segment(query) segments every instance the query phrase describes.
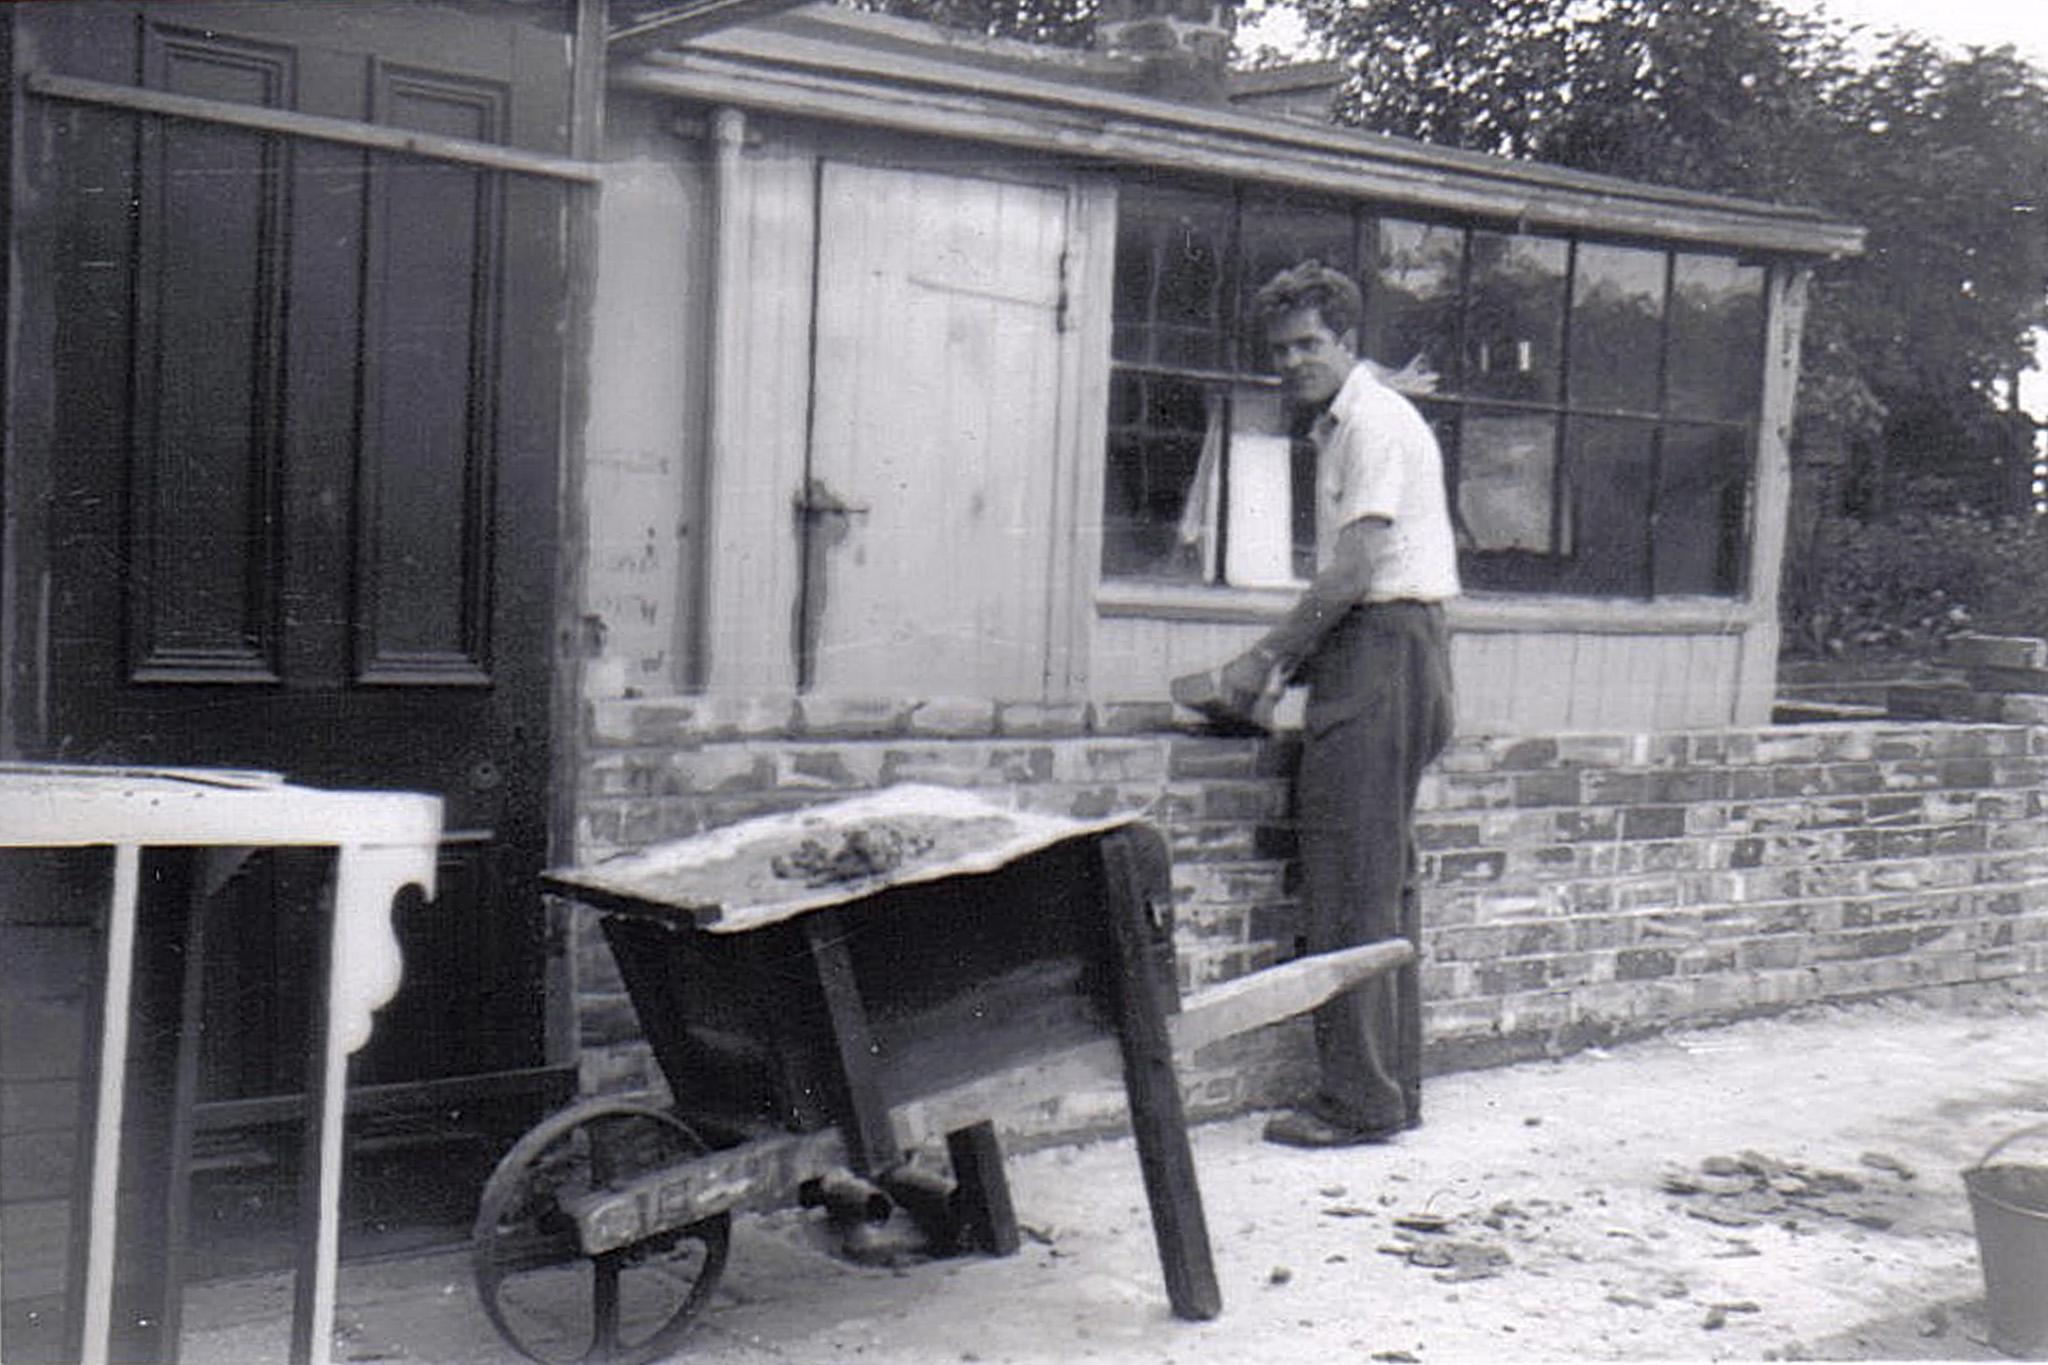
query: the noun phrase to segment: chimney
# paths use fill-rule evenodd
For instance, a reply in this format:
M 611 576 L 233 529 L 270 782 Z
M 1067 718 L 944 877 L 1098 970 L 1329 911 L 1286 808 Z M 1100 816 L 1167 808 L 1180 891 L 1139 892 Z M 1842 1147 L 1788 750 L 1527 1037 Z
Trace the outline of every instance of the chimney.
M 1128 88 L 1148 95 L 1218 104 L 1227 102 L 1226 71 L 1236 23 L 1237 0 L 1100 0 L 1095 20 L 1094 39 L 1098 52 L 1125 59 L 1132 66 Z

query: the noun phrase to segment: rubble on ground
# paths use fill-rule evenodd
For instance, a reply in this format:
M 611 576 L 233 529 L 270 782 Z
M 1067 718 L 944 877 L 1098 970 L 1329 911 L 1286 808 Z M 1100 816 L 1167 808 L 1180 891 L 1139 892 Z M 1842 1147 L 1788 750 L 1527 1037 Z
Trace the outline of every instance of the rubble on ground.
M 1886 1174 L 1885 1185 L 1874 1187 L 1860 1176 L 1777 1159 L 1749 1150 L 1734 1156 L 1712 1156 L 1701 1161 L 1695 1170 L 1667 1169 L 1660 1181 L 1660 1189 L 1683 1198 L 1680 1206 L 1688 1216 L 1726 1228 L 1755 1228 L 1769 1223 L 1791 1228 L 1814 1218 L 1838 1219 L 1873 1230 L 1888 1230 L 1896 1220 L 1898 1187 L 1916 1176 L 1906 1164 L 1881 1153 L 1863 1153 L 1860 1164 Z
M 1402 1259 L 1410 1266 L 1436 1271 L 1435 1279 L 1446 1284 L 1498 1277 L 1513 1261 L 1506 1247 L 1484 1235 L 1454 1236 L 1462 1219 L 1426 1210 L 1400 1214 L 1393 1219 L 1393 1241 L 1377 1248 L 1381 1253 Z M 1530 1215 L 1520 1206 L 1504 1200 L 1477 1220 L 1480 1226 L 1497 1233 L 1519 1231 Z

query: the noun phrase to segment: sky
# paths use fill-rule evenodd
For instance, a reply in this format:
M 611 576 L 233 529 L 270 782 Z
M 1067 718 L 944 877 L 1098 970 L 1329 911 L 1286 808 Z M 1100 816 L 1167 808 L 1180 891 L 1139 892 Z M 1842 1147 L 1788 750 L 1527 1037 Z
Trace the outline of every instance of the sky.
M 1823 11 L 1840 20 L 1881 29 L 1907 29 L 1957 45 L 1995 46 L 2009 41 L 2037 63 L 2048 68 L 2048 0 L 1780 0 L 1791 8 Z

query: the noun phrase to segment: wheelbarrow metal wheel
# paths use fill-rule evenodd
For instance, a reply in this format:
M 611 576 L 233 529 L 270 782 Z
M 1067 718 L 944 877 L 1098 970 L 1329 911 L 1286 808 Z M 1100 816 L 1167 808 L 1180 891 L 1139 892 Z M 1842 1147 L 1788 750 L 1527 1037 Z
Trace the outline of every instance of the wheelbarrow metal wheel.
M 529 1131 L 506 1153 L 485 1185 L 472 1237 L 472 1258 L 480 1302 L 498 1332 L 527 1358 L 548 1365 L 582 1362 L 639 1365 L 671 1352 L 721 1277 L 729 1250 L 731 1215 L 722 1214 L 597 1255 L 584 1252 L 566 1203 L 620 1188 L 634 1179 L 702 1157 L 710 1149 L 690 1128 L 665 1110 L 632 1101 L 599 1098 L 557 1112 Z

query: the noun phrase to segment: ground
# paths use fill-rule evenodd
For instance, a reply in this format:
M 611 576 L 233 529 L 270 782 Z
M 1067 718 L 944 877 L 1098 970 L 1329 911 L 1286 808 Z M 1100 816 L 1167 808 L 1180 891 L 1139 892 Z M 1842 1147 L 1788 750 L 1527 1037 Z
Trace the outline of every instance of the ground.
M 793 1211 L 740 1222 L 726 1279 L 675 1359 L 709 1365 L 874 1361 L 897 1365 L 1024 1365 L 1081 1360 L 1156 1365 L 1321 1365 L 1342 1361 L 1906 1359 L 1990 1360 L 1977 1243 L 1961 1175 L 1998 1140 L 2048 1117 L 2048 994 L 2006 989 L 1967 998 L 1895 997 L 1680 1032 L 1600 1052 L 1432 1079 L 1425 1127 L 1386 1147 L 1303 1153 L 1261 1143 L 1257 1115 L 1199 1126 L 1193 1140 L 1225 1310 L 1212 1323 L 1177 1322 L 1166 1308 L 1133 1149 L 1121 1139 L 1013 1156 L 1009 1171 L 1026 1242 L 1018 1256 L 864 1266 L 833 1254 L 816 1218 Z M 344 1267 L 338 1360 L 468 1365 L 515 1360 L 483 1323 L 459 1252 Z M 258 1277 L 203 1285 L 189 1309 L 187 1365 L 254 1365 L 283 1358 L 284 1283 Z M 2000 1159 L 2048 1164 L 2047 1133 L 2010 1145 Z M 2035 1271 L 2048 1290 L 2048 1251 Z

